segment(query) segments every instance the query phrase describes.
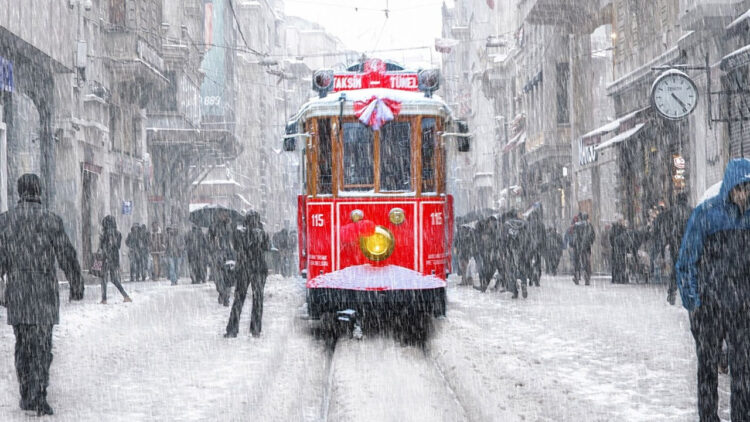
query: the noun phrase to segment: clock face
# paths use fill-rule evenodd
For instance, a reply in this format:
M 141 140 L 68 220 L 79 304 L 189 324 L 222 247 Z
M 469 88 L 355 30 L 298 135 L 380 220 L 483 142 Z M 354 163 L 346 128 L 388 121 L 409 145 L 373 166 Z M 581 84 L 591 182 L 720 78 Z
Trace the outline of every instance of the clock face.
M 651 96 L 653 104 L 661 115 L 667 119 L 676 120 L 684 118 L 694 110 L 697 104 L 698 94 L 695 84 L 684 73 L 676 72 L 668 72 L 658 78 L 653 87 Z

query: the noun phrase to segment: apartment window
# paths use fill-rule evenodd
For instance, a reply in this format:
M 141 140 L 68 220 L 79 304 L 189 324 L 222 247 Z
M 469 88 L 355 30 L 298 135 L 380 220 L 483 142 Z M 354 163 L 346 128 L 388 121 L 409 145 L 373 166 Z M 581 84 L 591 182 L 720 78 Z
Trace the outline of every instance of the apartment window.
M 116 27 L 125 27 L 126 15 L 126 0 L 109 0 L 109 20 L 112 25 Z
M 557 87 L 556 97 L 557 99 L 557 124 L 570 124 L 569 101 L 569 95 L 568 88 L 570 77 L 569 63 L 558 63 L 556 67 L 557 79 L 556 83 Z

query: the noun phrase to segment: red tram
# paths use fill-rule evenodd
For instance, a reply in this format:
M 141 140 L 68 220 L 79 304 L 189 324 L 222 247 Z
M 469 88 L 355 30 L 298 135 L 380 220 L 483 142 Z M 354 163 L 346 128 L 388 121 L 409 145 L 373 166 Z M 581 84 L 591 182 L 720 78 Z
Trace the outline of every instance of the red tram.
M 298 197 L 299 269 L 307 278 L 307 305 L 310 319 L 348 309 L 355 310 L 365 318 L 376 312 L 420 312 L 439 316 L 445 314 L 446 278 L 451 269 L 451 248 L 453 228 L 453 197 L 446 192 L 446 139 L 458 139 L 459 150 L 469 150 L 469 135 L 466 125 L 452 119 L 450 110 L 444 101 L 432 95 L 439 85 L 438 70 L 407 71 L 394 63 L 371 59 L 350 67 L 346 72 L 318 71 L 313 74 L 313 87 L 320 96 L 304 104 L 287 126 L 283 149 L 291 151 L 301 144 L 304 173 L 305 193 Z

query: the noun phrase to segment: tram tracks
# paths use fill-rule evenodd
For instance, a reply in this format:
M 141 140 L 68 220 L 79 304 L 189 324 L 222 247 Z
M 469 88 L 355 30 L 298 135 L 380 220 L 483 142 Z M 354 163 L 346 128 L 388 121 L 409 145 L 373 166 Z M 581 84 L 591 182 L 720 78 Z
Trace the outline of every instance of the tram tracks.
M 458 392 L 455 383 L 430 351 L 429 345 L 404 345 L 385 336 L 375 335 L 360 341 L 344 339 L 327 344 L 323 394 L 321 398 L 320 421 L 366 418 L 391 419 L 391 415 L 403 415 L 402 420 L 412 420 L 416 414 L 419 419 L 472 421 L 471 410 Z

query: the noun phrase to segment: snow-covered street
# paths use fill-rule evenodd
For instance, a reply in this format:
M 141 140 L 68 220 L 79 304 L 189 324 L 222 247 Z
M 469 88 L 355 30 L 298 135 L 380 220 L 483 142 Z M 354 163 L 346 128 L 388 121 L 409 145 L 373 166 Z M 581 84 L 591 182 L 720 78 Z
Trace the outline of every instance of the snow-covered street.
M 575 286 L 567 277 L 543 278 L 541 288 L 531 288 L 527 300 L 511 300 L 507 293 L 482 292 L 450 283 L 448 318 L 438 321 L 427 351 L 400 343 L 384 335 L 369 335 L 363 341 L 341 339 L 329 360 L 323 341 L 316 339 L 294 316 L 305 295 L 300 280 L 271 276 L 267 283 L 263 336 L 254 340 L 248 333 L 249 302 L 244 309 L 240 337 L 230 340 L 222 338 L 229 310 L 217 304 L 213 284 L 169 286 L 167 282 L 124 284 L 135 302 L 124 305 L 114 291 L 109 305 L 98 305 L 99 288 L 89 285 L 84 302 L 63 304 L 60 324 L 55 330 L 49 399 L 57 414 L 50 420 L 241 420 L 316 421 L 320 420 L 569 421 L 688 421 L 696 419 L 695 356 L 686 313 L 681 307 L 667 305 L 663 286 L 611 285 L 607 279 L 595 279 L 591 287 Z M 13 334 L 10 326 L 0 326 L 0 421 L 27 420 L 27 413 L 18 409 L 17 383 L 13 363 Z M 723 374 L 720 380 L 722 408 L 726 419 L 728 381 Z

